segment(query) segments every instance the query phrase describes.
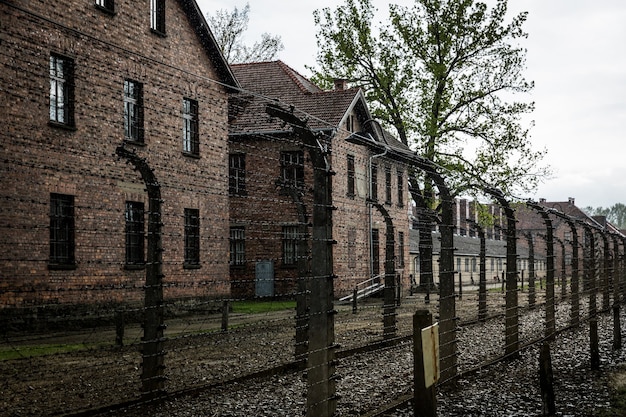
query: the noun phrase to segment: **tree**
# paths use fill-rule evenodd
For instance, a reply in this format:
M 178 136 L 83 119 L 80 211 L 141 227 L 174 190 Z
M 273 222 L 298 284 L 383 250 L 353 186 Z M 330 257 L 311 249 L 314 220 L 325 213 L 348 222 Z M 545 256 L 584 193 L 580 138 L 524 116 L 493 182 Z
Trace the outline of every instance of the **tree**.
M 607 220 L 620 229 L 626 228 L 626 206 L 622 203 L 617 203 L 612 206 L 606 208 L 600 207 L 595 208 L 590 206 L 584 208 L 583 211 L 591 216 L 603 216 L 607 218 Z
M 515 100 L 516 94 L 531 92 L 534 83 L 524 80 L 525 50 L 512 44 L 526 35 L 521 27 L 528 16 L 523 12 L 505 24 L 507 0 L 499 0 L 490 11 L 484 3 L 473 0 L 416 0 L 412 8 L 390 5 L 388 23 L 373 29 L 372 20 L 374 11 L 371 0 L 347 0 L 333 11 L 328 8 L 315 11 L 314 18 L 318 27 L 317 40 L 319 49 L 317 59 L 318 68 L 312 68 L 315 81 L 327 86 L 333 78 L 343 78 L 363 88 L 376 116 L 387 126 L 394 128 L 401 141 L 414 147 L 419 154 L 441 166 L 456 195 L 478 181 L 500 189 L 508 196 L 519 190 L 532 191 L 549 170 L 538 165 L 546 151 L 533 151 L 528 138 L 529 130 L 522 125 L 522 116 L 533 111 L 534 103 Z M 422 196 L 429 198 L 429 185 L 422 180 Z
M 418 153 L 438 166 L 454 196 L 481 187 L 495 187 L 508 197 L 519 191 L 530 192 L 549 171 L 539 164 L 546 151 L 533 151 L 528 139 L 529 129 L 522 126 L 522 116 L 532 112 L 535 103 L 515 100 L 517 94 L 531 92 L 534 83 L 524 80 L 525 50 L 512 43 L 527 36 L 522 28 L 528 14 L 522 13 L 505 24 L 507 0 L 499 0 L 490 11 L 484 3 L 473 0 L 416 0 L 411 8 L 389 5 L 389 22 L 373 29 L 372 22 L 374 11 L 371 0 L 345 0 L 345 4 L 333 10 L 325 8 L 314 13 L 318 45 L 317 68 L 311 68 L 316 82 L 327 87 L 334 78 L 343 78 L 363 88 L 373 114 L 387 127 L 393 128 L 402 142 L 413 147 Z M 421 215 L 420 241 L 425 240 L 424 248 L 432 246 L 430 229 L 435 220 L 437 204 L 432 179 L 414 171 L 409 177 L 411 194 Z M 432 274 L 431 256 L 420 248 L 421 276 Z M 426 283 L 420 275 L 420 284 Z
M 217 42 L 221 48 L 227 61 L 232 64 L 250 62 L 268 61 L 274 59 L 279 52 L 284 49 L 280 36 L 273 36 L 267 33 L 262 33 L 260 41 L 256 42 L 250 47 L 243 43 L 243 36 L 248 28 L 250 7 L 248 2 L 241 11 L 236 7 L 231 11 L 223 9 L 218 10 L 213 17 L 207 14 L 207 18 Z

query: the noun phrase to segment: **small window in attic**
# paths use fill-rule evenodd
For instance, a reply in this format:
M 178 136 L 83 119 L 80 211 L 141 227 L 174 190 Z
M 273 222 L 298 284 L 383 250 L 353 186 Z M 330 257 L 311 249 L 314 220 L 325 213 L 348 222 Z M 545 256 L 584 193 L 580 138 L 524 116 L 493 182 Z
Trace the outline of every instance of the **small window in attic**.
M 354 133 L 356 129 L 356 119 L 354 115 L 353 114 L 349 114 L 346 120 L 346 130 L 350 132 Z

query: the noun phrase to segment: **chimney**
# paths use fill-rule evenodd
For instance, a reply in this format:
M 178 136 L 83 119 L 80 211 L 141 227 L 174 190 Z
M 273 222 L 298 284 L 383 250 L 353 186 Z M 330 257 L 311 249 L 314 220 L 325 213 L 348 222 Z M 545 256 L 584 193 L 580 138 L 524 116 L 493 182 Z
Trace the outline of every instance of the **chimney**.
M 336 78 L 338 79 L 334 79 L 334 89 L 337 90 L 345 90 L 347 87 L 347 81 L 346 79 L 342 79 Z
M 569 197 L 568 199 L 568 203 L 574 205 L 575 205 L 575 198 L 573 197 Z
M 539 201 L 539 203 L 546 203 L 546 199 L 544 198 L 540 198 Z

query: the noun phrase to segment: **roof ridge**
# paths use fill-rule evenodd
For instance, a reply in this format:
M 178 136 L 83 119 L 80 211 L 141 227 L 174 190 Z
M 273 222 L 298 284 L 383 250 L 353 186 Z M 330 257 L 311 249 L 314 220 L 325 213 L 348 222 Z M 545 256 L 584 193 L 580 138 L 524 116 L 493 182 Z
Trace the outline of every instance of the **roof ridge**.
M 278 60 L 277 63 L 281 68 L 294 82 L 299 88 L 302 92 L 307 93 L 316 93 L 324 91 L 310 80 L 288 65 L 281 60 Z M 306 80 L 307 82 L 312 88 L 307 88 L 301 80 Z M 310 91 L 313 89 L 314 91 Z

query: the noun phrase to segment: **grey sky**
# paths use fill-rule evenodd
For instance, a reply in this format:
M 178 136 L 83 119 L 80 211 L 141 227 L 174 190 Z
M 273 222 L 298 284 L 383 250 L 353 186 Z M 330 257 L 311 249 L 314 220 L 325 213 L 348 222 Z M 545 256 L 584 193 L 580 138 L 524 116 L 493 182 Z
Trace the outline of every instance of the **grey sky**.
M 619 0 L 508 0 L 511 14 L 526 11 L 530 12 L 525 27 L 530 36 L 521 44 L 528 49 L 526 78 L 537 83 L 529 99 L 535 101 L 536 109 L 531 118 L 536 122 L 530 133 L 535 148 L 548 148 L 546 162 L 554 169 L 554 177 L 545 181 L 535 195 L 521 197 L 544 198 L 553 201 L 563 201 L 573 196 L 578 206 L 610 206 L 616 203 L 626 203 L 626 166 L 624 162 L 626 147 L 622 142 L 626 134 L 626 13 L 626 2 Z M 247 35 L 250 44 L 264 32 L 281 36 L 285 48 L 278 58 L 306 76 L 310 75 L 304 65 L 315 66 L 316 46 L 313 10 L 342 4 L 343 0 L 250 0 L 250 25 Z M 245 6 L 247 0 L 199 0 L 198 4 L 205 14 L 219 9 Z M 380 11 L 380 19 L 385 17 L 389 0 L 371 0 Z M 391 2 L 406 5 L 412 4 L 413 0 L 399 0 Z

